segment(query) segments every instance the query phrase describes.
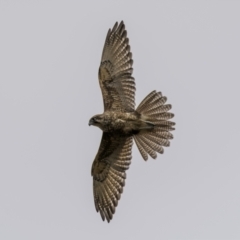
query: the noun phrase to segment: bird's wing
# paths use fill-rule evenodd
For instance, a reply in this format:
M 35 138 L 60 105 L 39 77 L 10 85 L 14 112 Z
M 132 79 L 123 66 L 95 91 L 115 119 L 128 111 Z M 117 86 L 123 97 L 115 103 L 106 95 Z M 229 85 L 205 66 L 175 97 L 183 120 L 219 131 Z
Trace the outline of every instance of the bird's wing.
M 95 205 L 97 212 L 100 211 L 101 216 L 103 220 L 107 219 L 108 223 L 111 220 L 114 213 L 122 192 L 125 184 L 126 175 L 125 171 L 128 169 L 131 162 L 132 137 L 128 137 L 117 134 L 104 132 L 102 138 L 98 153 L 97 154 L 92 166 L 93 185 L 94 199 Z
M 102 92 L 105 111 L 110 110 L 116 110 L 124 112 L 134 110 L 135 104 L 135 82 L 133 77 L 131 76 L 133 71 L 132 66 L 133 62 L 132 58 L 132 54 L 130 51 L 129 41 L 127 37 L 127 33 L 123 22 L 119 23 L 121 24 L 116 23 L 113 28 L 108 31 L 105 42 L 102 55 L 101 63 L 99 69 L 99 81 Z

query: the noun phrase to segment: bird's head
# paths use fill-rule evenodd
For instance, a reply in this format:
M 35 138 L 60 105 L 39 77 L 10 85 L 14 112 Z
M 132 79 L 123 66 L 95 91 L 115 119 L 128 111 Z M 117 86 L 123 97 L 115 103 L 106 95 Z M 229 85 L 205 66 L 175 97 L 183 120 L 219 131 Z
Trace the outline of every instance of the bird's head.
M 100 128 L 101 128 L 103 120 L 103 118 L 102 114 L 97 114 L 99 115 L 95 115 L 91 118 L 90 118 L 89 122 L 89 126 L 94 125 L 92 126 L 96 126 Z

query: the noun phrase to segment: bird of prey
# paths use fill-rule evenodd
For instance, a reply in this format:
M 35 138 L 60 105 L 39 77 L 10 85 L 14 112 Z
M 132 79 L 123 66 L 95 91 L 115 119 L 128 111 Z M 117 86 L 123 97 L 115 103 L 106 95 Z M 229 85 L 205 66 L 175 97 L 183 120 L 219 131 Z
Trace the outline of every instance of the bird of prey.
M 155 159 L 157 156 L 156 152 L 160 153 L 164 152 L 163 146 L 166 147 L 170 145 L 169 141 L 174 136 L 169 132 L 173 130 L 175 123 L 168 120 L 173 118 L 174 114 L 169 112 L 171 105 L 166 103 L 167 99 L 161 92 L 153 91 L 148 95 L 144 99 L 135 110 L 135 82 L 132 76 L 133 68 L 132 69 L 133 62 L 126 30 L 123 21 L 118 26 L 118 22 L 108 31 L 104 46 L 98 75 L 100 87 L 102 92 L 104 108 L 104 113 L 93 116 L 89 121 L 89 125 L 93 125 L 98 127 L 103 131 L 102 138 L 98 152 L 93 163 L 91 172 L 93 179 L 93 189 L 96 211 L 100 212 L 103 222 L 105 219 L 109 222 L 112 218 L 116 208 L 125 184 L 126 172 L 131 162 L 131 151 L 133 142 L 133 138 L 144 160 L 148 160 L 148 155 Z

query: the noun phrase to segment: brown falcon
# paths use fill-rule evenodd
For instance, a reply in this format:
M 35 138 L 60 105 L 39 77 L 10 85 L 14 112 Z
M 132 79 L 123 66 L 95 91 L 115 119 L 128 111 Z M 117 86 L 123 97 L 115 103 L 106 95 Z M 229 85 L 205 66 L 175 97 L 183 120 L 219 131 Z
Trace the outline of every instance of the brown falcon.
M 99 149 L 92 166 L 93 186 L 94 199 L 96 210 L 100 212 L 102 219 L 109 222 L 112 218 L 124 187 L 126 176 L 126 172 L 131 162 L 131 151 L 134 138 L 134 140 L 144 160 L 148 160 L 148 155 L 155 159 L 157 156 L 156 152 L 163 154 L 163 146 L 166 147 L 170 145 L 169 140 L 174 137 L 170 132 L 176 123 L 169 121 L 174 115 L 168 111 L 171 109 L 171 105 L 166 103 L 167 98 L 159 92 L 153 91 L 145 98 L 135 110 L 135 82 L 132 76 L 133 68 L 132 69 L 133 62 L 126 30 L 123 21 L 120 24 L 116 23 L 113 28 L 108 30 L 103 50 L 99 71 L 99 82 L 103 97 L 104 109 L 104 113 L 93 116 L 89 121 L 89 125 L 93 125 L 99 127 L 103 132 L 101 143 Z

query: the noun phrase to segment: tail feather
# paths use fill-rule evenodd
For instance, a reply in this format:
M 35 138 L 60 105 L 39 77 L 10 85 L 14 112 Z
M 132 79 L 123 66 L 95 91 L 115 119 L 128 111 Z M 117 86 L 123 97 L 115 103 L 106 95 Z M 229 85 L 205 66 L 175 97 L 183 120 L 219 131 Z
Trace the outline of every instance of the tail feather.
M 150 156 L 154 159 L 158 156 L 157 155 L 153 148 L 152 147 L 151 143 L 147 138 L 147 140 L 142 137 L 144 136 L 138 136 L 138 140 L 140 144 Z
M 141 116 L 141 120 L 152 124 L 152 127 L 148 129 L 142 129 L 138 134 L 134 135 L 134 139 L 139 150 L 144 160 L 148 160 L 148 155 L 155 159 L 157 156 L 156 152 L 160 153 L 164 152 L 163 146 L 165 147 L 170 146 L 170 139 L 173 139 L 173 135 L 169 131 L 174 130 L 173 125 L 174 127 L 175 123 L 168 120 L 174 117 L 174 114 L 167 112 L 173 107 L 169 104 L 165 104 L 168 99 L 159 92 L 154 91 L 147 95 L 144 99 L 139 105 L 136 110 Z
M 169 104 L 165 105 L 155 106 L 150 109 L 144 112 L 146 113 L 144 114 L 160 113 L 158 114 L 163 113 L 169 111 L 171 108 L 172 107 L 171 104 Z
M 142 137 L 145 141 L 147 145 L 150 145 L 153 150 L 157 152 L 162 153 L 164 152 L 163 148 L 160 144 L 159 146 L 159 142 L 157 141 L 156 140 L 153 136 L 145 136 L 143 135 Z
M 134 139 L 137 146 L 142 156 L 145 161 L 148 159 L 148 155 L 143 145 L 139 142 L 138 137 L 134 136 Z
M 166 120 L 170 119 L 174 117 L 174 114 L 173 113 L 165 112 L 163 113 L 155 113 L 151 114 L 151 118 L 150 119 L 154 122 L 156 122 L 160 120 Z
M 157 131 L 156 129 L 155 134 L 155 135 L 159 135 L 159 138 L 161 135 L 162 138 L 167 139 L 173 139 L 173 134 L 167 131 Z
M 156 123 L 155 127 L 160 129 L 161 130 L 170 131 L 175 130 L 175 128 L 171 127 L 175 125 L 175 123 L 170 121 L 162 121 L 158 123 Z
M 154 101 L 155 96 L 156 98 L 156 91 L 152 91 L 149 95 L 144 98 L 142 102 L 141 102 L 136 110 L 136 111 L 140 112 L 139 113 L 144 111 L 145 110 L 152 105 L 148 104 L 153 100 Z
M 149 134 L 144 135 L 143 133 L 143 136 L 156 144 L 159 144 L 166 147 L 170 146 L 170 141 L 166 139 L 162 138 L 161 137 L 163 136 L 158 136 L 155 134 L 147 133 Z

